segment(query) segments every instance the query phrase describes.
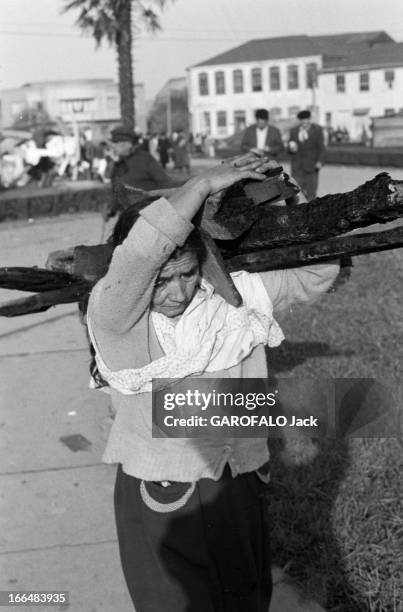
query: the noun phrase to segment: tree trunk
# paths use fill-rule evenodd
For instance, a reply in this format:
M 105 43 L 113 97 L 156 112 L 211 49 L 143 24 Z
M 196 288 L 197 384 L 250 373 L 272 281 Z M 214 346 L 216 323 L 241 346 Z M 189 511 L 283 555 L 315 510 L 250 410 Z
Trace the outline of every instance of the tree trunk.
M 120 30 L 117 39 L 118 66 L 119 80 L 120 105 L 121 117 L 123 124 L 130 129 L 134 131 L 135 125 L 134 83 L 133 74 L 132 45 L 131 17 L 132 13 L 132 5 L 131 0 L 126 0 L 128 1 L 119 3 L 120 8 L 116 18 L 119 22 L 120 26 Z

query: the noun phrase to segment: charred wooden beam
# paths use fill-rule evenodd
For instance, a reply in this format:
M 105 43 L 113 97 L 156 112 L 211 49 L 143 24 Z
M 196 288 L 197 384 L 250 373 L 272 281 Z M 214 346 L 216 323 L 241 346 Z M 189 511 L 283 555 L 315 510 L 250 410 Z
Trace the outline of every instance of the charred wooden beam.
M 44 292 L 52 290 L 62 289 L 67 286 L 81 282 L 81 279 L 71 275 L 72 274 L 62 271 L 55 272 L 51 270 L 34 267 L 6 267 L 0 269 L 0 288 L 12 290 L 17 290 L 31 292 Z
M 79 302 L 87 296 L 90 290 L 92 285 L 81 279 L 79 283 L 71 284 L 66 287 L 40 293 L 28 297 L 10 301 L 0 305 L 0 316 L 12 317 L 41 312 L 45 311 L 58 304 Z
M 251 272 L 258 272 L 279 269 L 292 268 L 305 265 L 315 264 L 339 258 L 343 256 L 355 256 L 403 247 L 403 226 L 380 232 L 353 234 L 348 236 L 311 243 L 271 249 L 255 251 L 234 256 L 224 261 L 226 269 L 230 272 L 242 269 Z
M 387 173 L 382 173 L 351 192 L 328 195 L 305 204 L 294 206 L 273 206 L 265 204 L 258 206 L 258 216 L 253 223 L 238 239 L 231 242 L 220 242 L 219 245 L 225 257 L 244 252 L 323 240 L 345 233 L 358 228 L 391 221 L 403 216 L 403 181 L 392 180 Z M 232 210 L 231 202 L 224 200 L 221 208 L 213 218 L 216 223 L 225 227 L 229 222 L 233 226 L 237 221 L 236 217 L 240 204 L 236 202 L 237 210 Z M 245 213 L 243 211 L 239 220 L 242 220 Z

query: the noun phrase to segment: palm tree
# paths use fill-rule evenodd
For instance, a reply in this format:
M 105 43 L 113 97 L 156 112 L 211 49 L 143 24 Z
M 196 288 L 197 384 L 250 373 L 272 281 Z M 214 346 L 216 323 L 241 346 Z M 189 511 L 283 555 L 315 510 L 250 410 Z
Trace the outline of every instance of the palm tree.
M 65 4 L 62 12 L 77 9 L 81 12 L 75 23 L 83 30 L 92 34 L 95 38 L 97 47 L 106 39 L 111 45 L 116 47 L 118 59 L 118 74 L 121 118 L 123 123 L 130 129 L 135 129 L 134 85 L 132 49 L 132 26 L 143 22 L 150 31 L 155 31 L 161 29 L 158 16 L 153 9 L 153 4 L 157 4 L 160 9 L 164 7 L 166 0 L 149 0 L 148 7 L 140 0 L 64 0 Z

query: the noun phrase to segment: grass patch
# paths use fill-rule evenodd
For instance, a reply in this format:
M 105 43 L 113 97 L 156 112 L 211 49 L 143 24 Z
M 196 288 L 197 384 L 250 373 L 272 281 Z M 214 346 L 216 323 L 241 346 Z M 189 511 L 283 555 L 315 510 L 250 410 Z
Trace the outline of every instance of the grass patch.
M 273 461 L 270 500 L 273 560 L 282 566 L 287 565 L 289 573 L 331 612 L 399 612 L 403 610 L 403 586 L 402 451 L 401 438 L 338 440 L 324 439 L 316 441 L 305 438 L 296 441 L 270 440 Z M 356 257 L 351 280 L 335 294 L 328 294 L 318 303 L 309 307 L 295 306 L 281 323 L 288 341 L 277 349 L 268 351 L 269 367 L 277 376 L 375 378 L 395 390 L 402 386 L 403 323 L 402 316 L 403 250 Z

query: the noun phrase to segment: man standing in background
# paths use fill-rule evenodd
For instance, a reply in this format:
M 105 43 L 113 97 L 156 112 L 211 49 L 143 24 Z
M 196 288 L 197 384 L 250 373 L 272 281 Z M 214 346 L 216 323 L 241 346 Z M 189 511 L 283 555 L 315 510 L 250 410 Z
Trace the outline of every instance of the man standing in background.
M 260 155 L 265 155 L 271 158 L 276 158 L 284 149 L 282 138 L 279 129 L 269 124 L 269 112 L 265 109 L 258 109 L 255 113 L 256 123 L 248 127 L 245 132 L 241 144 L 241 152 L 247 152 L 251 151 Z
M 167 188 L 177 185 L 166 173 L 158 161 L 148 152 L 143 149 L 138 136 L 131 130 L 122 125 L 114 128 L 111 132 L 111 140 L 114 163 L 111 174 L 111 178 L 112 186 L 121 183 L 147 191 L 158 189 Z M 112 204 L 105 213 L 105 219 L 107 220 L 112 217 L 120 210 L 117 198 L 113 198 Z
M 291 155 L 291 174 L 301 188 L 301 189 L 309 202 L 316 197 L 318 186 L 319 171 L 322 166 L 322 162 L 325 150 L 323 132 L 322 128 L 318 125 L 311 122 L 311 114 L 309 110 L 303 110 L 298 113 L 297 117 L 299 121 L 299 125 L 294 127 L 290 130 L 290 138 L 288 148 Z

